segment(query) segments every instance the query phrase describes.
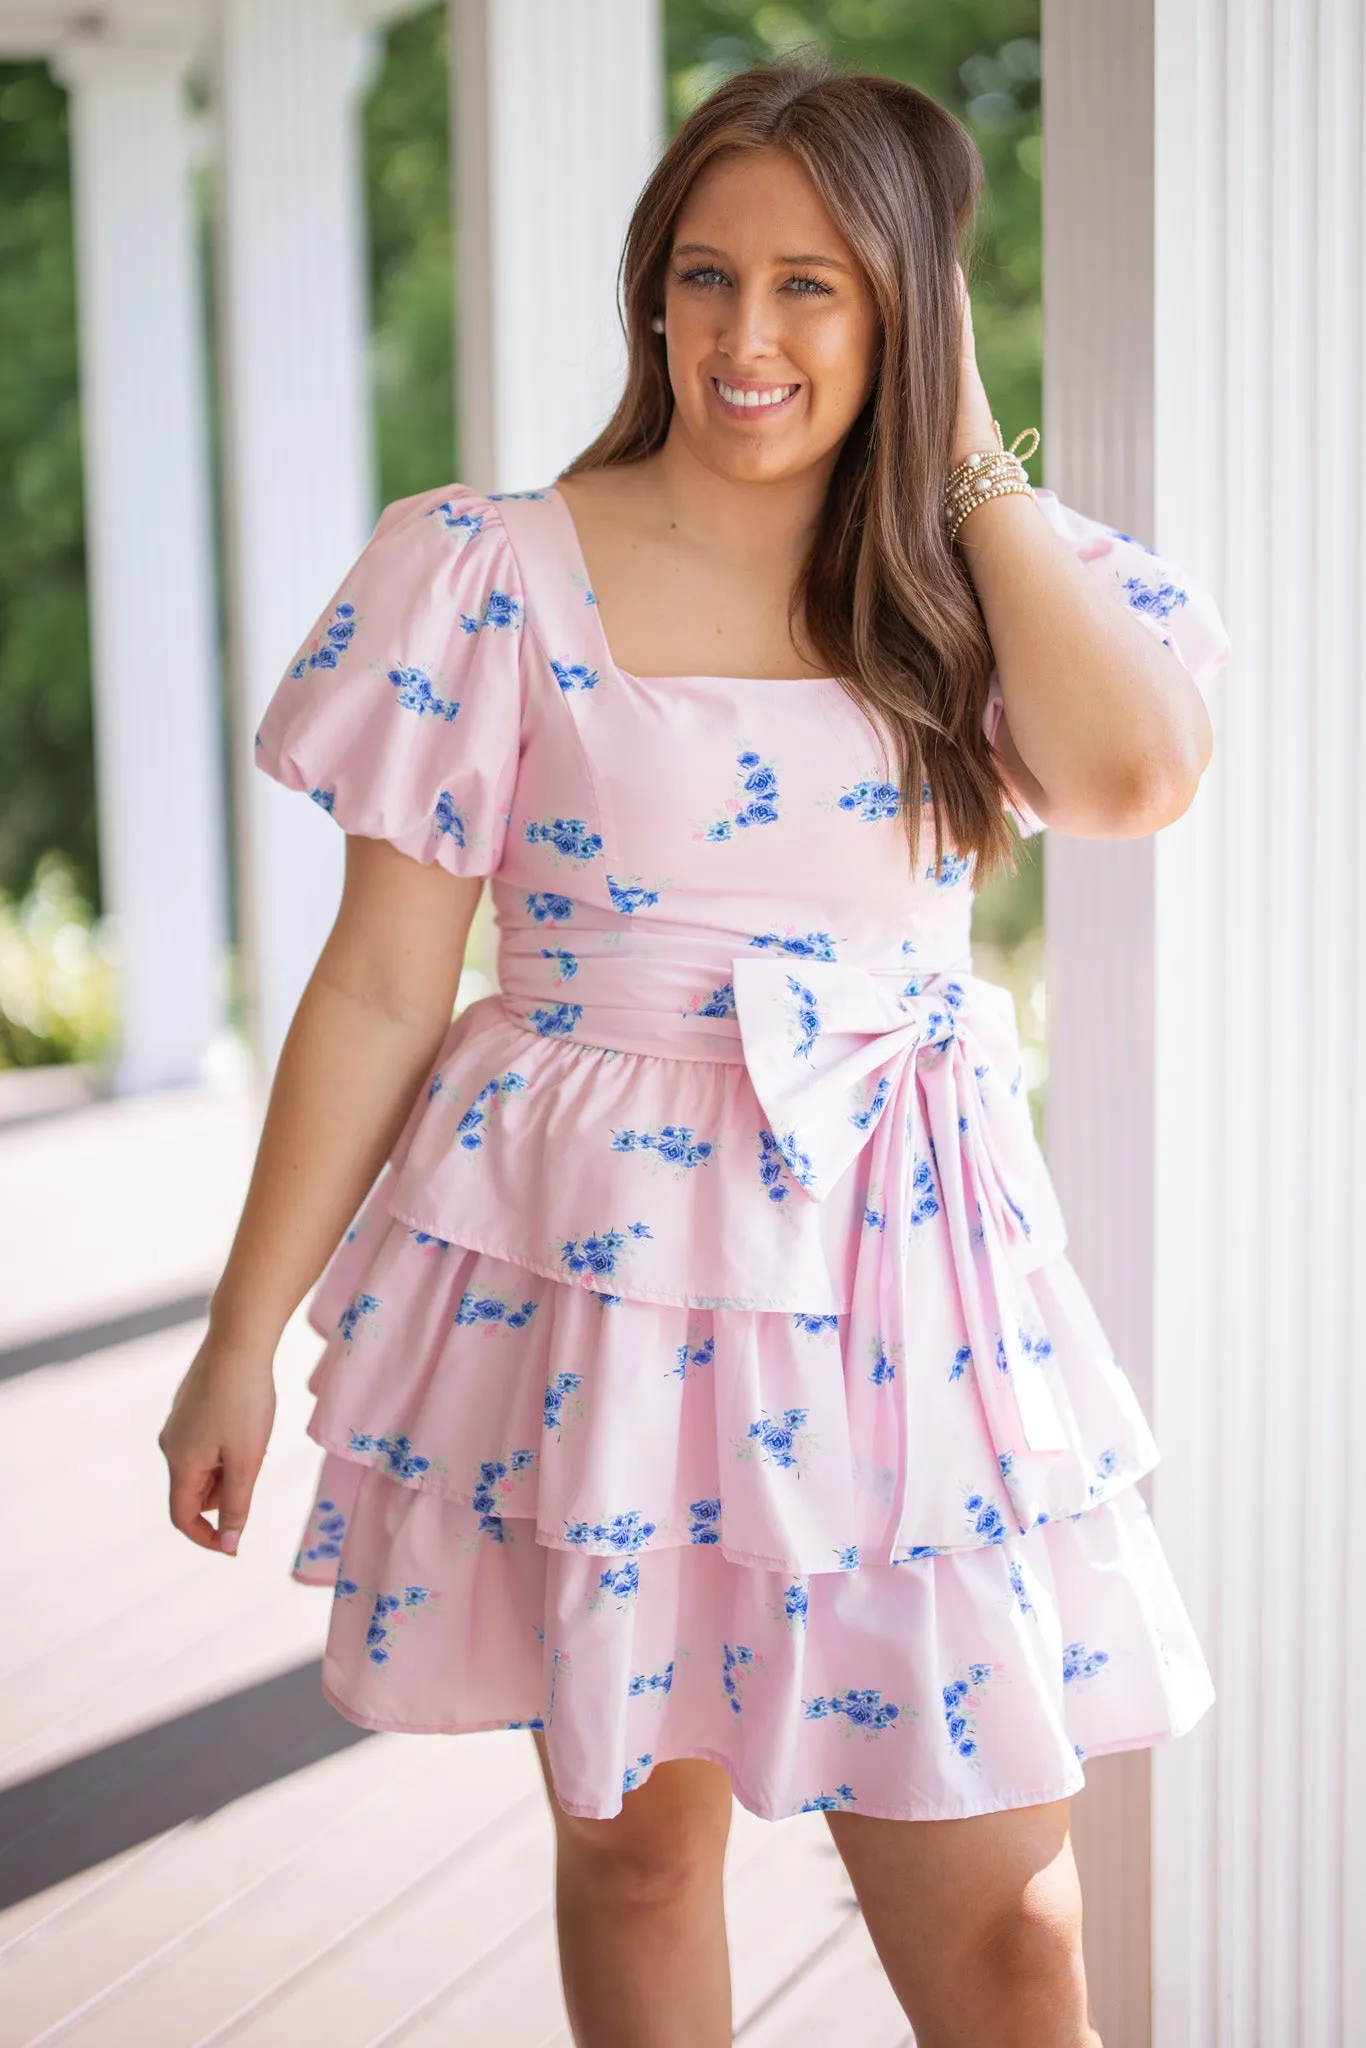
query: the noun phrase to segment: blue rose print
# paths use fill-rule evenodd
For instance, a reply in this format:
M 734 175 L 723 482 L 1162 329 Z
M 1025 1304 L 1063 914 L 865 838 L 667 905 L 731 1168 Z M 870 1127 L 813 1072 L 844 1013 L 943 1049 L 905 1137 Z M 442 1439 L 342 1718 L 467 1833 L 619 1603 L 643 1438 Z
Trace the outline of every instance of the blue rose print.
M 1109 1653 L 1103 1650 L 1088 1652 L 1084 1642 L 1076 1641 L 1066 1645 L 1063 1654 L 1063 1683 L 1067 1684 L 1094 1677 L 1109 1661 Z
M 561 1433 L 564 1425 L 566 1401 L 582 1384 L 582 1374 L 562 1369 L 546 1386 L 543 1399 L 543 1422 L 545 1428 Z M 579 1400 L 572 1404 L 571 1413 L 577 1417 L 583 1414 L 583 1402 Z
M 425 516 L 439 520 L 445 529 L 462 534 L 467 544 L 478 535 L 484 525 L 484 514 L 466 511 L 457 513 L 451 501 L 445 501 L 429 511 Z
M 613 908 L 621 914 L 632 915 L 641 909 L 652 906 L 659 902 L 659 892 L 628 878 L 619 879 L 609 874 L 606 878 L 609 895 Z
M 298 680 L 309 670 L 333 670 L 349 650 L 356 630 L 357 620 L 354 606 L 348 602 L 339 602 L 307 654 L 301 655 L 290 670 L 291 678 Z
M 627 1225 L 624 1232 L 614 1229 L 593 1234 L 581 1240 L 565 1240 L 559 1246 L 559 1257 L 567 1272 L 579 1276 L 609 1277 L 614 1273 L 623 1254 L 629 1250 L 629 1240 L 652 1239 L 653 1233 L 648 1225 L 639 1221 Z
M 976 1710 L 980 1703 L 979 1696 L 980 1688 L 990 1680 L 997 1667 L 987 1662 L 976 1662 L 967 1666 L 966 1676 L 956 1676 L 942 1687 L 942 1700 L 945 1725 L 950 1744 L 957 1754 L 969 1760 L 976 1757 L 979 1745 L 976 1727 Z
M 630 1697 L 640 1697 L 652 1692 L 667 1695 L 671 1690 L 676 1663 L 672 1658 L 663 1670 L 650 1674 L 634 1674 L 629 1681 L 627 1690 Z
M 666 1164 L 685 1170 L 695 1169 L 711 1157 L 713 1146 L 710 1140 L 697 1140 L 691 1127 L 667 1125 L 652 1131 L 613 1130 L 611 1150 L 621 1153 L 650 1153 Z
M 566 1035 L 573 1032 L 582 1017 L 583 1005 L 563 1001 L 553 1005 L 537 1007 L 528 1013 L 528 1021 L 539 1035 Z
M 387 1436 L 352 1430 L 348 1448 L 353 1452 L 371 1455 L 385 1474 L 399 1482 L 420 1479 L 429 1472 L 441 1476 L 448 1476 L 449 1468 L 442 1460 L 415 1452 L 410 1438 L 406 1435 Z
M 460 614 L 461 628 L 468 635 L 477 634 L 483 627 L 516 629 L 521 624 L 521 604 L 517 597 L 496 589 L 491 589 L 482 611 L 477 617 L 464 613 Z
M 773 932 L 751 937 L 749 941 L 750 946 L 761 949 L 775 950 L 790 955 L 832 961 L 837 958 L 834 942 L 829 934 L 822 931 L 803 935 L 791 934 L 784 935 Z
M 818 1000 L 812 991 L 790 973 L 786 978 L 790 999 L 787 1006 L 790 1032 L 795 1034 L 794 1057 L 810 1057 L 811 1050 L 823 1029 Z
M 500 1327 L 512 1330 L 524 1329 L 530 1322 L 538 1305 L 533 1299 L 516 1304 L 506 1295 L 481 1295 L 467 1288 L 452 1319 L 455 1326 L 482 1326 L 486 1328 Z
M 806 1428 L 809 1412 L 808 1408 L 795 1406 L 784 1410 L 776 1420 L 764 1412 L 749 1424 L 746 1442 L 740 1446 L 741 1453 L 751 1455 L 756 1447 L 763 1462 L 784 1469 L 802 1469 L 807 1454 L 815 1443 L 814 1439 L 799 1442 Z
M 622 1790 L 624 1794 L 637 1788 L 648 1774 L 653 1761 L 652 1753 L 645 1753 L 639 1756 L 635 1764 L 627 1767 L 623 1775 Z
M 889 1078 L 884 1075 L 879 1079 L 867 1106 L 850 1113 L 849 1120 L 856 1127 L 865 1131 L 870 1130 L 880 1116 L 889 1098 L 891 1085 Z
M 744 1674 L 754 1667 L 757 1661 L 756 1653 L 750 1646 L 734 1645 L 722 1642 L 722 1685 L 734 1715 L 740 1715 L 743 1707 L 742 1686 Z
M 913 1162 L 911 1185 L 911 1207 L 908 1220 L 913 1227 L 920 1226 L 939 1213 L 940 1204 L 938 1200 L 930 1164 L 927 1158 L 917 1155 Z
M 965 1496 L 964 1505 L 968 1528 L 972 1534 L 990 1543 L 1004 1542 L 1006 1533 L 1005 1524 L 999 1507 L 979 1491 L 973 1490 Z
M 571 899 L 559 893 L 534 891 L 526 894 L 525 903 L 528 913 L 535 922 L 561 923 L 569 921 L 574 913 Z
M 526 843 L 549 845 L 555 860 L 566 859 L 577 865 L 590 861 L 602 853 L 603 842 L 600 834 L 590 831 L 586 820 L 556 817 L 537 821 L 527 820 L 524 829 Z
M 940 887 L 954 886 L 967 874 L 972 864 L 970 858 L 946 850 L 939 865 L 929 864 L 925 870 L 925 879 L 933 881 Z
M 597 672 L 580 663 L 569 664 L 553 659 L 550 665 L 561 690 L 567 693 L 575 689 L 586 691 L 595 688 L 599 681 Z
M 709 995 L 696 999 L 686 1014 L 720 1019 L 737 1015 L 733 983 L 727 980 L 712 990 Z
M 878 1688 L 849 1688 L 828 1696 L 813 1696 L 802 1700 L 804 1718 L 815 1720 L 841 1716 L 846 1720 L 846 1734 L 861 1733 L 868 1737 L 879 1735 L 902 1718 L 903 1708 L 897 1704 L 884 1700 Z
M 419 667 L 394 667 L 387 672 L 387 679 L 394 686 L 397 704 L 403 709 L 415 712 L 420 717 L 430 716 L 449 723 L 455 719 L 461 709 L 459 701 L 443 698 L 436 690 L 430 677 Z
M 463 850 L 467 846 L 465 814 L 456 808 L 450 791 L 441 790 L 433 814 L 434 822 L 439 832 L 453 837 L 457 846 Z
M 364 1319 L 375 1316 L 381 1305 L 380 1299 L 369 1292 L 361 1292 L 343 1310 L 338 1320 L 337 1329 L 348 1349 L 353 1347 L 355 1339 Z
M 298 1570 L 305 1560 L 312 1562 L 340 1559 L 343 1539 L 347 1525 L 347 1516 L 329 1497 L 316 1500 L 310 1519 L 309 1530 L 296 1558 L 294 1568 Z
M 732 839 L 736 830 L 779 821 L 779 794 L 776 773 L 771 763 L 763 761 L 758 753 L 751 748 L 738 753 L 734 795 L 730 798 L 727 813 L 695 832 L 694 836 L 712 842 L 724 842 Z
M 410 1617 L 416 1610 L 426 1607 L 437 1597 L 432 1588 L 419 1585 L 407 1585 L 398 1593 L 379 1592 L 376 1596 L 365 1639 L 368 1659 L 378 1667 L 390 1663 L 395 1637 L 395 1628 Z
M 792 1317 L 794 1327 L 803 1334 L 816 1335 L 836 1331 L 838 1327 L 838 1317 L 834 1314 L 810 1314 L 802 1312 L 795 1312 Z
M 564 948 L 550 948 L 542 947 L 540 951 L 540 957 L 557 961 L 558 977 L 562 982 L 571 979 L 579 970 L 579 961 L 575 954 Z
M 315 788 L 309 792 L 310 799 L 330 815 L 334 814 L 335 794 L 335 789 Z
M 888 782 L 866 779 L 858 782 L 843 792 L 837 800 L 837 808 L 856 815 L 863 821 L 876 822 L 896 817 L 900 808 L 901 794 L 897 786 Z
M 1188 592 L 1168 581 L 1149 582 L 1136 576 L 1124 580 L 1122 584 L 1129 605 L 1136 610 L 1158 619 L 1165 619 L 1170 613 L 1188 602 Z
M 488 1119 L 494 1102 L 525 1090 L 529 1085 L 524 1076 L 514 1070 L 509 1070 L 500 1076 L 490 1077 L 456 1125 L 456 1139 L 464 1150 L 481 1149 L 487 1135 Z
M 677 1347 L 675 1365 L 668 1370 L 670 1375 L 686 1380 L 690 1371 L 702 1368 L 713 1362 L 715 1341 L 714 1337 L 709 1335 L 702 1343 L 696 1344 L 686 1340 Z
M 692 1544 L 715 1545 L 720 1543 L 722 1503 L 718 1496 L 694 1501 L 689 1505 L 690 1525 L 689 1537 Z
M 856 1803 L 856 1794 L 849 1784 L 841 1784 L 834 1793 L 819 1793 L 804 1801 L 797 1810 L 799 1813 L 844 1810 Z

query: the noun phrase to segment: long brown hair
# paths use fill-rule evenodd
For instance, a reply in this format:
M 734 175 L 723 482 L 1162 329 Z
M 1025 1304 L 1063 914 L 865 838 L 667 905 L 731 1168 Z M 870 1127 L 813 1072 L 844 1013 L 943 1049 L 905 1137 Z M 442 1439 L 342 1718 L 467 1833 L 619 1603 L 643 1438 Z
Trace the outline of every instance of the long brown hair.
M 981 727 L 993 657 L 975 592 L 943 529 L 939 504 L 952 459 L 961 324 L 955 264 L 963 260 L 983 174 L 976 146 L 953 116 L 917 89 L 878 74 L 842 73 L 823 53 L 815 52 L 748 69 L 725 81 L 683 121 L 640 194 L 624 243 L 618 287 L 629 355 L 624 395 L 601 433 L 562 472 L 564 476 L 643 459 L 664 443 L 674 405 L 664 349 L 649 323 L 664 302 L 664 278 L 677 218 L 694 179 L 721 151 L 778 145 L 801 164 L 866 275 L 881 319 L 877 367 L 868 399 L 837 453 L 815 539 L 794 586 L 788 623 L 804 619 L 807 640 L 897 754 L 903 824 L 914 856 L 920 841 L 923 787 L 931 792 L 936 868 L 943 857 L 945 832 L 959 851 L 974 858 L 977 881 L 1015 859 L 1000 779 Z

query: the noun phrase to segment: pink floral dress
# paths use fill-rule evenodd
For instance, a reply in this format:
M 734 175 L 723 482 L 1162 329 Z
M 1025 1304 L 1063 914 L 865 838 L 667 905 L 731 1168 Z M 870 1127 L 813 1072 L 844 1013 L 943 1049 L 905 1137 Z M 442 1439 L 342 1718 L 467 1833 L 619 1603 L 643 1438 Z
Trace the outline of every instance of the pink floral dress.
M 326 1342 L 310 1382 L 321 1475 L 293 1574 L 334 1592 L 322 1689 L 352 1722 L 397 1731 L 544 1728 L 559 1798 L 572 1813 L 608 1818 L 661 1760 L 714 1758 L 747 1808 L 768 1819 L 825 1808 L 938 1820 L 1060 1798 L 1081 1789 L 1084 1755 L 1154 1744 L 1190 1728 L 1214 1697 L 1205 1661 L 1136 1483 L 1159 1455 L 1135 1394 L 1067 1258 L 1065 1224 L 1030 1122 L 1010 993 L 972 973 L 970 861 L 908 856 L 894 783 L 874 727 L 833 678 L 635 677 L 612 661 L 566 502 L 556 488 L 489 496 L 458 484 L 392 504 L 269 703 L 255 743 L 258 767 L 323 806 L 341 827 L 492 884 L 499 988 L 453 1020 L 390 1158 L 321 1276 L 307 1314 Z M 1218 612 L 1166 562 L 1041 492 L 1044 515 L 1204 684 L 1228 651 Z

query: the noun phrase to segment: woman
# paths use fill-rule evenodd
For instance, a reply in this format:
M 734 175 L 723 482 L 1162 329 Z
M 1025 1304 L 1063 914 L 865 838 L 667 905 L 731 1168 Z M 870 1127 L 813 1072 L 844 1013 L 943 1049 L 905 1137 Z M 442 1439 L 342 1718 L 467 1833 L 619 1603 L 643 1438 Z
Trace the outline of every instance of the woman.
M 823 1811 L 919 2044 L 1092 2044 L 1067 1810 L 1086 1754 L 1148 1745 L 1186 1730 L 1212 1701 L 1209 1674 L 1134 1482 L 1158 1456 L 1143 1415 L 1064 1253 L 1065 1228 L 1028 1119 L 1010 996 L 971 974 L 971 886 L 1009 855 L 1008 822 L 1101 838 L 1150 834 L 1186 810 L 1212 748 L 1200 687 L 1227 651 L 1214 607 L 1135 542 L 1038 494 L 1000 445 L 977 367 L 959 256 L 979 185 L 975 150 L 948 114 L 900 83 L 789 62 L 731 79 L 683 124 L 638 202 L 625 255 L 630 380 L 613 420 L 552 486 L 492 496 L 459 484 L 391 505 L 261 720 L 257 765 L 322 804 L 347 833 L 344 900 L 283 1047 L 250 1191 L 202 1345 L 163 1429 L 174 1525 L 206 1548 L 234 1549 L 273 1419 L 272 1358 L 283 1324 L 327 1262 L 309 1317 L 328 1342 L 311 1382 L 325 1466 L 295 1575 L 335 1587 L 323 1690 L 344 1715 L 371 1728 L 532 1728 L 557 1828 L 560 1964 L 576 2041 L 702 2047 L 732 2037 L 720 1873 L 733 1793 L 764 1817 Z M 469 926 L 486 875 L 499 922 L 499 992 L 450 1017 Z

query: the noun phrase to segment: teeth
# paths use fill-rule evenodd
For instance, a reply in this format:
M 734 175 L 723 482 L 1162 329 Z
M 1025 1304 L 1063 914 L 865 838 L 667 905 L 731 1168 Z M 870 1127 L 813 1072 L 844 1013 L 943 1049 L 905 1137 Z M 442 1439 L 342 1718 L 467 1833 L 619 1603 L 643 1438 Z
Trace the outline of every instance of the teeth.
M 764 394 L 754 390 L 743 391 L 725 384 L 719 380 L 714 380 L 721 396 L 729 403 L 755 409 L 783 401 L 798 387 L 791 385 L 774 388 Z

